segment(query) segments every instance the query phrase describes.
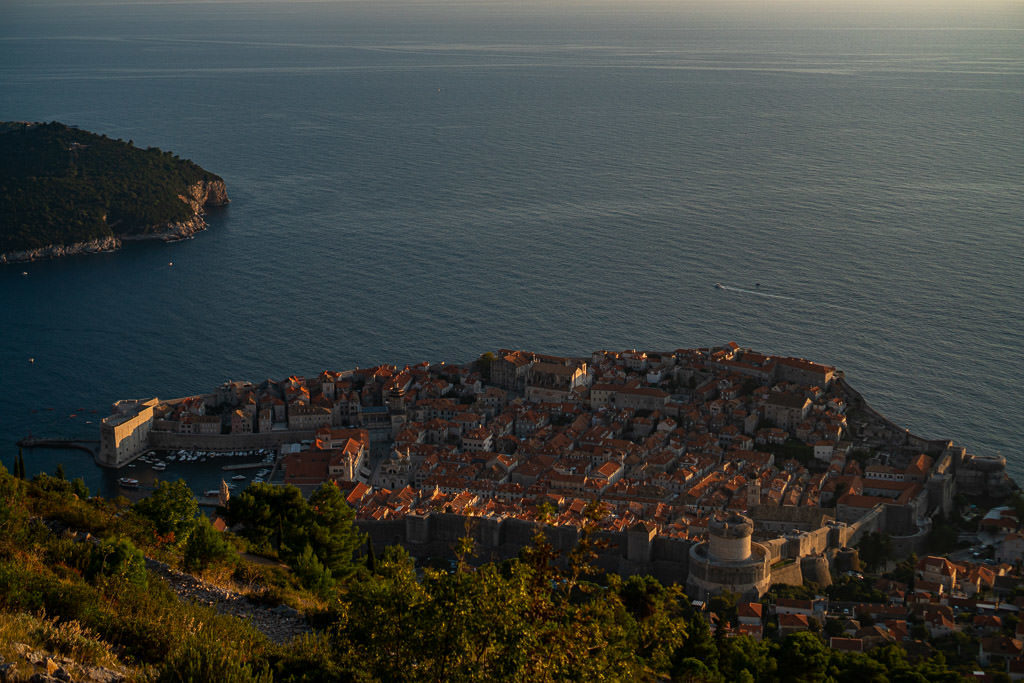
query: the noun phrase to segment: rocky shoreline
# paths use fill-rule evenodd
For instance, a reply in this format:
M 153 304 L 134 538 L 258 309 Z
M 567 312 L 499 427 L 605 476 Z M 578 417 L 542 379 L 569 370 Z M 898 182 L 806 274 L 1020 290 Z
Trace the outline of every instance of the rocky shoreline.
M 189 188 L 189 195 L 179 195 L 180 199 L 189 205 L 193 212 L 193 216 L 187 220 L 148 226 L 138 233 L 108 236 L 89 241 L 70 244 L 49 245 L 32 249 L 8 252 L 0 254 L 0 264 L 20 263 L 75 255 L 99 253 L 118 250 L 127 241 L 161 240 L 167 242 L 177 241 L 188 238 L 206 229 L 207 225 L 204 216 L 206 207 L 224 206 L 230 203 L 223 180 L 198 181 Z

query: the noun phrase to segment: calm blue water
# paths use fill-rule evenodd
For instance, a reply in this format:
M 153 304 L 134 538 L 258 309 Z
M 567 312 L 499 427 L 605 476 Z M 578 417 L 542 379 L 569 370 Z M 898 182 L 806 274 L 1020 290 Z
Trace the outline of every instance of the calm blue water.
M 130 396 L 170 397 L 209 390 L 227 378 L 252 380 L 385 362 L 466 361 L 499 346 L 578 355 L 599 348 L 675 348 L 736 342 L 768 352 L 798 355 L 838 365 L 877 408 L 922 436 L 953 438 L 973 452 L 1006 454 L 1016 475 L 1023 475 L 1024 291 L 1024 6 L 998 3 L 937 11 L 844 10 L 835 2 L 809 13 L 800 4 L 732 4 L 710 13 L 699 4 L 338 2 L 332 3 L 28 3 L 0 4 L 0 120 L 57 120 L 176 152 L 225 177 L 233 203 L 210 217 L 211 230 L 185 243 L 134 245 L 117 253 L 0 268 L 0 459 L 10 465 L 16 439 L 28 433 L 94 437 L 111 401 Z M 97 488 L 103 479 L 84 454 L 35 452 L 29 469 L 51 469 L 59 459 Z

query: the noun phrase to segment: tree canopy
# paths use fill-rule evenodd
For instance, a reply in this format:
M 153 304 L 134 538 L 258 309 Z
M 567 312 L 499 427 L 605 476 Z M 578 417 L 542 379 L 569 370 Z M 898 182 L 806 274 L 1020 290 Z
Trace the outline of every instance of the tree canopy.
M 241 535 L 248 539 L 255 548 L 276 551 L 283 560 L 291 562 L 302 558 L 305 576 L 319 587 L 323 585 L 321 567 L 329 572 L 331 578 L 340 578 L 350 575 L 356 568 L 354 555 L 365 541 L 365 536 L 352 525 L 354 514 L 335 484 L 325 483 L 306 501 L 298 488 L 291 486 L 276 486 L 264 483 L 254 483 L 238 495 L 231 498 L 226 512 L 231 524 L 241 524 Z
M 0 253 L 42 247 L 52 244 L 69 244 L 117 235 L 138 233 L 151 226 L 188 219 L 193 215 L 192 208 L 179 197 L 198 181 L 220 179 L 192 162 L 156 148 L 139 149 L 130 143 L 52 122 L 39 124 L 0 123 Z
M 198 504 L 191 490 L 184 480 L 180 479 L 175 482 L 158 481 L 152 494 L 136 503 L 135 508 L 140 514 L 151 521 L 159 534 L 163 535 L 172 533 L 178 536 L 191 529 L 193 521 L 198 513 Z

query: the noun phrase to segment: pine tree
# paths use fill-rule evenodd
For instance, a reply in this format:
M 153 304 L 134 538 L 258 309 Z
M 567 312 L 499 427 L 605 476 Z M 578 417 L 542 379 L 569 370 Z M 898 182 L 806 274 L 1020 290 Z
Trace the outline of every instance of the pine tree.
M 366 565 L 368 570 L 372 573 L 376 573 L 376 560 L 374 547 L 372 538 L 368 537 L 367 540 L 367 546 Z
M 62 463 L 59 463 L 56 468 L 54 474 L 55 478 L 62 480 L 66 480 L 65 472 Z
M 25 479 L 25 466 L 22 449 L 19 446 L 18 458 L 16 462 L 14 476 L 20 479 Z

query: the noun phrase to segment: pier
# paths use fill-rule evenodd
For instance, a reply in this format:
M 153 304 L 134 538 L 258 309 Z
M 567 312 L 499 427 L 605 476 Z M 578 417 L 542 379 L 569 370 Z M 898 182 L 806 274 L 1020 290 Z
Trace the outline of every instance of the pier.
M 96 457 L 96 447 L 100 445 L 100 440 L 66 439 L 38 438 L 29 436 L 18 441 L 17 446 L 28 449 L 39 448 L 66 449 L 82 450 L 88 453 L 94 458 Z
M 272 463 L 260 462 L 258 463 L 250 463 L 227 465 L 222 466 L 222 470 L 226 471 L 230 471 L 252 469 L 272 469 Z

